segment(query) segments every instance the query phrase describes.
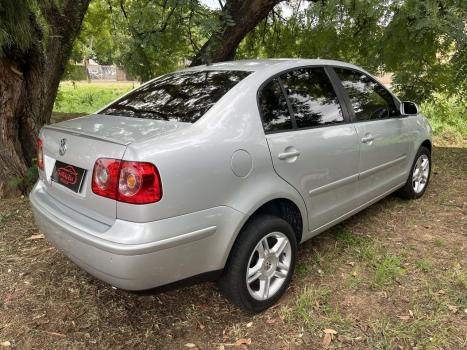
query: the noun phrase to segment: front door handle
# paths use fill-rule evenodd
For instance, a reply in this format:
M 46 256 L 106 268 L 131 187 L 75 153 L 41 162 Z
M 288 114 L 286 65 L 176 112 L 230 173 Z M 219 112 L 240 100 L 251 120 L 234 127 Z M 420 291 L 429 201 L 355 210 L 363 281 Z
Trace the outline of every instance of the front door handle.
M 297 150 L 293 150 L 284 152 L 278 154 L 278 157 L 280 160 L 284 160 L 290 158 L 298 157 L 300 154 L 301 153 Z
M 374 137 L 370 134 L 368 134 L 364 136 L 361 140 L 362 143 L 366 143 L 370 144 L 374 141 Z

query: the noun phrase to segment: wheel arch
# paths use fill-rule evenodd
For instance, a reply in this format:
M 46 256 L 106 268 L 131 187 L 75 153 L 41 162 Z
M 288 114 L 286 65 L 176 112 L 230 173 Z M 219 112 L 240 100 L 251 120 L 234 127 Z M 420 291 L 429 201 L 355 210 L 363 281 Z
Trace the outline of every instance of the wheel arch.
M 297 243 L 300 243 L 303 235 L 304 219 L 301 212 L 299 207 L 291 200 L 287 198 L 277 198 L 268 201 L 259 206 L 248 218 L 242 227 L 246 225 L 253 218 L 258 215 L 264 214 L 268 214 L 279 217 L 283 219 L 289 223 L 292 227 L 294 231 L 295 235 L 297 239 Z
M 262 214 L 270 214 L 281 218 L 291 224 L 297 239 L 297 245 L 301 242 L 304 230 L 307 226 L 307 210 L 293 199 L 287 196 L 279 196 L 275 198 L 269 198 L 257 203 L 245 217 L 240 224 L 228 247 L 227 253 L 225 258 L 224 265 L 227 265 L 234 246 L 240 236 L 242 229 L 255 217 Z
M 425 139 L 421 144 L 419 148 L 422 147 L 426 147 L 430 152 L 431 154 L 432 150 L 432 144 L 431 140 L 427 139 Z

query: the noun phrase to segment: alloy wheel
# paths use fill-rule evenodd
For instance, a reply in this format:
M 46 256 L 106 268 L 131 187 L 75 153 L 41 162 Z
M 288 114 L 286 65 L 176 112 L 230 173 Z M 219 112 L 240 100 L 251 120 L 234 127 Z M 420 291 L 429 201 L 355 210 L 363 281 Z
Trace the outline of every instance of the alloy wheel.
M 290 270 L 292 259 L 292 252 L 291 245 L 287 236 L 280 232 L 271 232 L 260 240 L 254 249 L 249 259 L 246 275 L 247 288 L 251 296 L 257 300 L 266 300 L 275 295 L 285 282 Z
M 422 192 L 426 186 L 428 179 L 430 168 L 430 164 L 428 156 L 426 154 L 422 154 L 417 160 L 413 171 L 412 178 L 412 183 L 413 189 L 417 194 Z

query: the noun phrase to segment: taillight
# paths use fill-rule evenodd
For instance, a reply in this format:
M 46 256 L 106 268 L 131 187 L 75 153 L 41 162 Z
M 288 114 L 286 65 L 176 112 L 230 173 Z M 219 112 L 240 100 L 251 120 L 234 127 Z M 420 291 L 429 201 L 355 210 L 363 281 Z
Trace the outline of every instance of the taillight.
M 93 171 L 92 184 L 92 189 L 95 194 L 113 199 L 117 199 L 117 190 L 118 178 L 120 169 L 121 161 L 114 159 L 99 158 L 95 163 Z
M 92 189 L 95 194 L 123 202 L 138 204 L 144 204 L 156 202 L 160 200 L 162 196 L 162 189 L 159 172 L 153 164 L 144 162 L 139 162 L 123 161 L 112 159 L 101 158 L 96 161 L 94 167 L 92 181 Z
M 37 166 L 40 170 L 44 170 L 44 166 L 43 147 L 43 143 L 41 139 L 38 139 L 37 146 Z
M 153 164 L 144 162 L 138 162 L 122 161 L 119 179 L 118 194 L 118 201 L 139 204 L 145 204 L 160 201 L 162 194 L 162 190 L 160 178 L 158 170 Z

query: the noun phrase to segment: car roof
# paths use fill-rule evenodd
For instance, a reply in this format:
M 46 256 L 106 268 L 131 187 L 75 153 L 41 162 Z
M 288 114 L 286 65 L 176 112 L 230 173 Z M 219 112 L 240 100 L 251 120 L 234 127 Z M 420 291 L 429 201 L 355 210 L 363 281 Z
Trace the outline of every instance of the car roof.
M 207 65 L 201 65 L 184 69 L 185 70 L 237 70 L 257 72 L 274 71 L 280 71 L 302 66 L 317 65 L 323 65 L 340 66 L 358 69 L 358 70 L 362 70 L 362 68 L 356 66 L 348 63 L 336 60 L 318 59 L 301 59 L 280 58 L 276 59 L 266 59 L 244 60 L 227 61 L 214 63 Z
M 254 73 L 249 77 L 244 79 L 242 83 L 250 83 L 254 81 L 259 85 L 261 84 L 272 76 L 279 74 L 290 69 L 308 66 L 333 66 L 350 68 L 365 73 L 376 81 L 378 81 L 378 79 L 361 67 L 341 61 L 324 59 L 305 59 L 283 58 L 275 58 L 271 59 L 237 60 L 213 63 L 208 65 L 201 65 L 182 69 L 182 71 L 232 70 L 249 71 Z M 399 101 L 399 98 L 391 91 L 386 87 L 384 87 L 387 91 Z

